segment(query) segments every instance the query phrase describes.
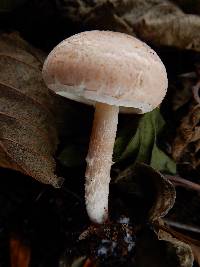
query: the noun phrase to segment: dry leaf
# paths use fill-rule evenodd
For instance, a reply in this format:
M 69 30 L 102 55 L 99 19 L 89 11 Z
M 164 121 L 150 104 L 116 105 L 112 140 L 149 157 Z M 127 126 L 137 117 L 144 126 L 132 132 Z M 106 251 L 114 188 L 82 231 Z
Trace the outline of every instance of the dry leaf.
M 191 164 L 194 168 L 198 168 L 200 165 L 199 150 L 200 152 L 200 128 L 199 124 L 200 120 L 200 105 L 196 104 L 197 103 L 192 103 L 189 109 L 187 114 L 183 117 L 179 126 L 176 132 L 176 136 L 172 145 L 172 155 L 176 162 L 187 164 Z
M 192 244 L 190 244 L 190 246 L 192 250 L 194 257 L 195 260 L 198 264 L 200 267 L 200 247 Z
M 131 195 L 133 196 L 134 190 L 138 196 L 140 195 L 139 201 L 137 205 L 138 206 L 143 217 L 151 222 L 155 221 L 159 218 L 165 216 L 173 206 L 175 201 L 176 195 L 175 189 L 171 182 L 167 179 L 160 173 L 149 166 L 145 164 L 141 163 L 137 163 L 137 164 L 126 169 L 120 172 L 116 180 L 116 184 L 120 186 L 121 189 L 126 190 L 126 196 Z M 133 199 L 131 200 L 126 205 L 130 205 L 133 210 Z M 134 215 L 134 219 L 137 218 L 136 208 L 135 206 Z M 143 208 L 143 201 L 145 206 Z
M 199 124 L 200 120 L 200 111 L 199 88 L 199 75 L 198 64 L 196 67 L 196 72 L 185 73 L 178 76 L 176 80 L 177 80 L 171 88 L 171 99 L 172 109 L 174 113 L 176 130 L 175 137 L 172 144 L 171 151 L 172 156 L 177 163 L 182 164 L 186 164 L 190 168 L 196 169 L 200 167 L 200 160 L 199 156 L 200 146 L 200 128 Z
M 30 258 L 31 254 L 30 249 L 28 246 L 23 244 L 19 239 L 15 238 L 11 238 L 10 241 L 10 253 L 11 263 L 11 267 L 28 267 L 30 263 Z
M 185 73 L 178 76 L 176 80 L 175 84 L 170 84 L 169 87 L 170 92 L 171 90 L 172 98 L 172 110 L 175 111 L 182 107 L 189 102 L 193 95 L 192 94 L 192 89 L 197 79 L 197 76 L 195 72 L 191 72 L 189 73 Z
M 198 264 L 200 264 L 200 257 L 199 259 L 200 253 L 200 241 L 192 238 L 176 231 L 175 230 L 164 225 L 162 220 L 160 220 L 154 223 L 154 225 L 155 229 L 158 234 L 159 239 L 163 240 L 170 241 L 177 250 L 181 261 L 184 265 L 180 265 L 183 266 L 193 266 L 192 263 L 194 259 L 195 259 Z
M 101 0 L 94 0 L 90 1 L 82 0 L 66 0 L 58 4 L 59 8 L 63 17 L 68 18 L 76 28 L 78 24 L 81 29 L 95 29 L 114 30 L 128 33 L 136 36 L 155 45 L 170 46 L 176 47 L 182 49 L 191 49 L 196 51 L 200 51 L 200 17 L 196 15 L 186 14 L 177 6 L 169 1 L 157 0 L 109 0 L 105 1 Z
M 200 29 L 200 16 L 186 14 L 180 9 L 176 6 L 168 1 L 156 0 L 146 1 L 148 0 L 137 0 L 133 7 L 130 13 L 129 11 L 122 16 L 124 20 L 132 26 L 134 31 L 139 37 L 156 45 L 173 46 L 182 49 L 192 49 L 200 52 L 200 37 L 199 33 Z
M 31 176 L 43 183 L 50 184 L 56 187 L 59 186 L 60 180 L 54 173 L 55 169 L 55 163 L 53 158 L 57 145 L 57 134 L 55 124 L 55 120 L 51 112 L 53 100 L 43 82 L 41 72 L 42 64 L 44 56 L 38 50 L 31 47 L 15 33 L 8 35 L 5 34 L 0 36 L 0 123 L 1 127 L 0 134 L 0 153 L 1 155 L 0 166 L 20 171 L 27 175 Z
M 166 266 L 175 267 L 191 267 L 193 262 L 193 258 L 190 247 L 186 244 L 177 240 L 173 240 L 163 235 L 162 238 L 158 237 L 157 233 L 147 229 L 144 229 L 142 233 L 137 237 L 137 241 L 135 251 L 136 264 L 132 266 L 148 267 L 146 266 L 161 267 L 168 267 Z
M 149 166 L 142 164 L 141 165 L 137 165 L 136 172 L 140 177 L 145 177 L 146 179 L 150 179 L 153 185 L 154 195 L 154 199 L 153 204 L 149 212 L 149 220 L 152 221 L 156 220 L 161 217 L 164 217 L 169 211 L 173 206 L 175 201 L 176 195 L 176 193 L 174 187 L 171 182 L 167 179 L 160 173 L 156 171 L 152 168 Z
M 179 266 L 182 267 L 192 267 L 193 265 L 194 258 L 193 257 L 192 251 L 189 245 L 175 238 L 168 233 L 162 230 L 159 230 L 158 235 L 159 240 L 163 240 L 169 242 L 170 247 L 169 248 L 170 251 L 172 246 L 175 249 L 177 257 L 179 261 Z

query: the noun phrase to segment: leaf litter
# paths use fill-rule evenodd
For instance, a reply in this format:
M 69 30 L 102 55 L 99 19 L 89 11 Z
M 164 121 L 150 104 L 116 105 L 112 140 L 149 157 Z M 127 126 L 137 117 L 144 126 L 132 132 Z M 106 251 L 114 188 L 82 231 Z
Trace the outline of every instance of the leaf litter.
M 137 36 L 141 39 L 145 40 L 157 46 L 165 46 L 176 47 L 180 49 L 191 49 L 196 51 L 200 51 L 200 37 L 199 33 L 200 29 L 200 19 L 198 15 L 184 13 L 180 7 L 169 1 L 155 0 L 139 0 L 135 1 L 131 0 L 127 0 L 91 1 L 78 0 L 71 2 L 71 0 L 67 0 L 61 3 L 58 1 L 57 6 L 61 12 L 61 16 L 64 18 L 69 18 L 71 22 L 85 29 L 92 29 L 97 28 L 103 30 L 112 30 L 124 32 Z
M 200 146 L 200 128 L 199 124 L 200 120 L 200 106 L 197 95 L 199 90 L 198 79 L 198 73 L 193 72 L 195 73 L 185 74 L 180 77 L 180 84 L 172 98 L 173 108 L 177 111 L 175 112 L 180 112 L 179 120 L 177 122 L 176 131 L 174 139 L 172 143 L 172 156 L 176 162 L 180 164 L 188 165 L 194 169 L 198 170 L 200 166 L 200 160 L 199 156 Z
M 22 172 L 44 183 L 59 187 L 61 179 L 55 175 L 55 163 L 53 158 L 58 142 L 55 120 L 51 111 L 53 102 L 48 91 L 43 82 L 41 73 L 42 61 L 38 60 L 39 51 L 33 54 L 34 48 L 26 49 L 30 46 L 15 34 L 7 35 L 5 34 L 0 37 L 0 115 L 1 122 L 0 141 L 0 148 L 2 156 L 0 164 L 2 167 L 11 168 Z

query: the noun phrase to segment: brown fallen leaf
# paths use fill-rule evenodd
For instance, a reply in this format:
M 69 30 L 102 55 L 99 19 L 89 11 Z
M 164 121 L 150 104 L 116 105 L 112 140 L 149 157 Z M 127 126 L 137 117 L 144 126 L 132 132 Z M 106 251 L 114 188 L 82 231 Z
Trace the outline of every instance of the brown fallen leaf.
M 180 8 L 168 1 L 156 0 L 152 1 L 142 0 L 138 0 L 133 6 L 132 10 L 127 12 L 122 15 L 123 19 L 130 25 L 131 25 L 134 31 L 139 37 L 156 45 L 173 46 L 182 49 L 191 49 L 196 51 L 200 51 L 200 37 L 199 33 L 200 29 L 200 17 L 195 15 L 185 14 Z
M 200 267 L 200 247 L 193 244 L 190 244 L 190 246 L 192 250 L 194 257 L 195 260 L 198 264 Z
M 168 237 L 167 233 L 163 233 L 163 235 L 159 237 L 157 232 L 154 232 L 146 229 L 140 236 L 138 236 L 135 249 L 135 258 L 136 264 L 131 266 L 139 266 L 144 267 L 148 266 L 161 267 L 168 267 L 166 266 L 175 267 L 193 267 L 193 256 L 190 247 L 186 244 L 174 238 L 174 239 Z
M 74 26 L 79 25 L 80 29 L 93 29 L 114 30 L 127 33 L 138 36 L 138 37 L 155 45 L 167 46 L 171 46 L 183 49 L 189 49 L 197 51 L 200 51 L 200 17 L 197 15 L 187 14 L 182 11 L 180 7 L 169 1 L 157 0 L 109 0 L 105 1 L 101 0 L 93 0 L 89 1 L 83 0 L 65 0 L 64 2 L 60 2 L 57 4 L 61 12 L 61 16 L 70 20 Z
M 200 101 L 199 94 L 200 82 L 200 77 L 198 64 L 196 64 L 195 72 L 186 73 L 179 75 L 171 88 L 171 101 L 172 111 L 174 114 L 174 122 L 176 130 L 174 139 L 173 139 L 170 153 L 171 153 L 174 160 L 179 164 L 183 164 L 190 169 L 194 169 L 198 170 L 200 166 L 200 160 L 199 156 L 200 146 L 200 128 L 199 124 L 200 120 Z
M 172 236 L 169 232 L 165 232 L 164 230 L 159 230 L 158 235 L 159 240 L 163 240 L 170 244 L 169 251 L 171 248 L 171 247 L 175 249 L 177 257 L 179 262 L 179 266 L 184 267 L 192 267 L 193 265 L 194 258 L 193 255 L 191 248 L 188 244 L 183 242 Z
M 179 232 L 178 232 L 171 228 L 163 224 L 164 223 L 160 220 L 154 224 L 155 229 L 158 234 L 158 237 L 162 240 L 170 241 L 170 242 L 174 243 L 177 248 L 178 248 L 180 244 L 183 245 L 184 250 L 187 250 L 187 257 L 181 257 L 181 251 L 179 248 L 180 259 L 188 265 L 185 266 L 191 266 L 191 262 L 193 259 L 193 257 L 200 267 L 200 241 L 194 239 Z M 191 253 L 192 251 L 192 255 Z
M 30 259 L 31 253 L 30 249 L 27 245 L 23 244 L 21 240 L 17 238 L 13 237 L 10 240 L 10 257 L 11 267 L 28 267 L 30 263 Z
M 38 181 L 58 187 L 60 184 L 61 179 L 54 174 L 55 170 L 55 163 L 53 157 L 58 143 L 55 119 L 51 111 L 52 109 L 53 99 L 43 82 L 41 71 L 44 55 L 39 51 L 30 46 L 15 33 L 11 34 L 4 34 L 0 36 L 0 156 L 0 166 L 17 170 L 38 180 Z
M 193 103 L 192 103 L 189 108 L 188 112 L 181 120 L 181 122 L 176 132 L 176 136 L 172 145 L 172 156 L 176 161 L 177 162 L 185 164 L 191 164 L 193 168 L 199 168 L 200 166 L 200 160 L 199 156 L 200 146 L 200 128 L 199 124 L 200 120 L 200 105 Z
M 126 195 L 128 195 L 128 189 L 132 195 L 134 191 L 134 185 L 136 190 L 139 184 L 141 188 L 141 193 L 144 195 L 145 201 L 143 202 L 148 203 L 148 211 L 143 207 L 145 213 L 144 216 L 151 222 L 158 220 L 158 218 L 165 216 L 174 205 L 176 196 L 176 192 L 174 187 L 171 182 L 167 179 L 159 172 L 155 170 L 151 167 L 145 164 L 141 163 L 137 163 L 136 165 L 130 166 L 124 170 L 119 173 L 115 184 L 119 184 L 122 189 L 123 185 L 125 190 L 127 190 Z M 140 207 L 142 206 L 140 202 Z
M 171 90 L 172 98 L 172 109 L 173 111 L 177 111 L 177 110 L 185 105 L 190 101 L 193 96 L 193 94 L 192 89 L 197 79 L 197 76 L 195 72 L 189 72 L 191 73 L 186 73 L 182 74 L 177 77 L 176 82 L 170 84 L 169 87 L 170 92 Z

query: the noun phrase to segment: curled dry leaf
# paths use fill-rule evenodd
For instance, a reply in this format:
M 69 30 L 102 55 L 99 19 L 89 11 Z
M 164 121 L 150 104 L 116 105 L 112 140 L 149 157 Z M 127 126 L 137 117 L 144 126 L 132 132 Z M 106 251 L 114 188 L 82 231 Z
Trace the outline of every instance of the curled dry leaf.
M 176 249 L 178 253 L 180 261 L 183 264 L 180 266 L 188 267 L 193 266 L 192 264 L 194 259 L 199 265 L 200 261 L 199 255 L 200 249 L 200 241 L 192 238 L 174 230 L 175 229 L 169 228 L 166 224 L 165 226 L 163 222 L 161 219 L 154 223 L 154 228 L 155 230 L 158 235 L 159 239 L 168 241 L 172 243 L 172 244 Z
M 192 267 L 193 265 L 194 258 L 193 255 L 191 248 L 189 245 L 177 239 L 171 235 L 169 234 L 171 233 L 166 232 L 163 230 L 159 230 L 158 232 L 158 236 L 159 240 L 167 241 L 168 245 L 168 250 L 175 249 L 176 254 L 179 262 L 179 265 L 177 266 L 184 267 Z
M 168 212 L 173 206 L 175 201 L 176 195 L 174 187 L 171 182 L 158 172 L 151 167 L 145 164 L 138 164 L 131 166 L 123 171 L 119 173 L 118 177 L 116 181 L 122 188 L 123 184 L 123 180 L 132 180 L 137 186 L 133 185 L 135 184 L 128 183 L 129 190 L 132 195 L 133 189 L 131 193 L 131 186 L 137 188 L 141 188 L 136 191 L 141 191 L 139 194 L 144 196 L 145 200 L 144 199 L 145 207 L 140 209 L 146 209 L 145 213 L 146 219 L 152 222 L 156 220 L 161 217 L 165 216 Z M 140 203 L 140 208 L 143 205 Z
M 133 266 L 138 266 L 142 267 L 151 266 L 156 267 L 154 266 L 165 267 L 169 266 L 172 267 L 191 267 L 193 262 L 193 258 L 192 256 L 190 247 L 186 244 L 177 240 L 169 240 L 166 238 L 159 238 L 157 233 L 152 230 L 144 229 L 138 237 L 137 240 L 137 245 L 135 250 L 136 252 L 135 259 L 136 257 L 136 264 Z
M 176 195 L 176 193 L 174 187 L 171 182 L 158 172 L 154 170 L 154 169 L 147 165 L 141 164 L 142 165 L 137 165 L 136 170 L 137 175 L 141 176 L 142 177 L 149 177 L 146 179 L 150 179 L 152 182 L 154 193 L 154 199 L 153 204 L 149 212 L 149 220 L 152 221 L 156 220 L 161 217 L 164 217 L 169 211 L 173 206 L 175 201 Z
M 55 169 L 55 164 L 53 156 L 57 146 L 57 134 L 55 124 L 55 120 L 51 112 L 52 104 L 52 98 L 49 93 L 43 82 L 41 72 L 42 64 L 44 56 L 37 50 L 31 47 L 16 34 L 8 35 L 4 34 L 0 36 L 0 123 L 1 127 L 0 134 L 0 166 L 20 171 L 25 174 L 33 177 L 41 182 L 55 186 L 59 186 L 60 180 L 54 173 Z

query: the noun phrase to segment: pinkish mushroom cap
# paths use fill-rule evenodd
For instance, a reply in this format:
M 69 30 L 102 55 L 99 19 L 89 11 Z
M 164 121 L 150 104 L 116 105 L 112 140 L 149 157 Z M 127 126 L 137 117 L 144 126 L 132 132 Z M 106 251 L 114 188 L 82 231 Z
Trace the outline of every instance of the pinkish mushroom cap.
M 47 86 L 58 94 L 77 101 L 89 104 L 93 104 L 97 101 L 103 103 L 119 106 L 123 112 L 144 113 L 152 110 L 160 104 L 166 93 L 168 84 L 166 70 L 162 62 L 156 53 L 147 45 L 141 41 L 129 35 L 122 33 L 106 31 L 90 31 L 77 34 L 65 40 L 55 47 L 46 60 L 43 69 L 43 76 Z

